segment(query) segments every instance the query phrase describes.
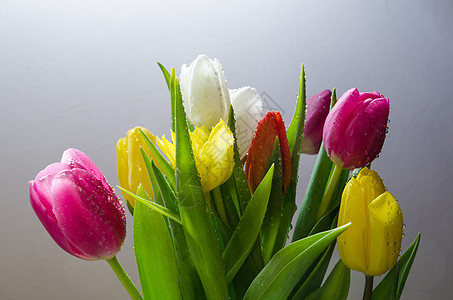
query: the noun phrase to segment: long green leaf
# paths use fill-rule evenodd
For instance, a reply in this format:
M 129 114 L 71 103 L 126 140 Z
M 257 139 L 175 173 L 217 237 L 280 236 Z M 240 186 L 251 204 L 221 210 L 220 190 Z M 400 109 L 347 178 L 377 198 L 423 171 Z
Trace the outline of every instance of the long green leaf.
M 243 299 L 257 300 L 258 299 L 286 299 L 296 285 L 299 280 L 314 261 L 330 244 L 339 235 L 350 226 L 350 223 L 338 228 L 317 234 L 295 242 L 289 245 L 278 252 L 258 275 L 252 283 Z
M 138 200 L 135 205 L 133 224 L 133 231 L 134 248 L 142 290 L 145 299 L 181 299 L 178 283 L 177 270 L 171 238 L 166 224 L 162 215 L 150 209 Z M 139 186 L 137 193 L 141 198 L 151 201 L 142 186 Z
M 175 77 L 173 68 L 171 74 L 171 96 L 175 101 L 175 114 L 176 122 L 175 126 L 176 140 L 176 152 L 175 161 L 176 165 L 177 195 L 181 218 L 188 246 L 208 299 L 227 299 L 229 296 L 220 249 L 214 227 L 207 209 L 207 206 L 195 163 L 184 109 L 178 81 Z
M 228 283 L 232 280 L 252 249 L 254 245 L 262 224 L 266 210 L 271 189 L 274 168 L 272 165 L 265 177 L 263 179 L 253 195 L 246 209 L 224 251 L 222 256 L 225 267 L 226 278 Z
M 292 174 L 291 183 L 286 194 L 285 194 L 283 202 L 282 215 L 274 248 L 274 254 L 282 248 L 283 248 L 286 243 L 294 214 L 297 210 L 296 201 L 296 194 L 298 179 L 298 174 L 302 140 L 304 131 L 306 107 L 306 86 L 304 65 L 302 64 L 300 78 L 298 98 L 295 111 L 290 125 L 287 131 L 288 143 L 290 148 L 292 169 Z
M 306 98 L 306 92 L 305 71 L 303 63 L 301 69 L 299 89 L 298 98 L 295 111 L 291 122 L 288 128 L 287 133 L 288 141 L 292 158 L 295 153 L 300 154 L 300 151 L 303 134 L 305 122 Z
M 260 233 L 261 245 L 264 264 L 267 264 L 271 258 L 276 252 L 274 252 L 274 247 L 277 236 L 282 213 L 283 196 L 282 185 L 282 180 L 283 174 L 280 144 L 277 136 L 275 141 L 273 150 L 270 158 L 269 163 L 273 163 L 275 169 L 272 181 L 272 186 L 267 209 L 263 222 Z
M 239 202 L 238 204 L 239 210 L 239 216 L 241 216 L 245 209 L 251 197 L 251 196 L 246 176 L 238 149 L 234 111 L 231 105 L 229 114 L 228 125 L 234 136 L 234 167 L 232 177 L 229 178 L 234 180 Z
M 333 251 L 335 248 L 335 241 L 329 245 L 329 246 L 324 252 L 318 261 L 315 261 L 315 265 L 313 269 L 309 274 L 305 274 L 299 281 L 298 285 L 293 291 L 294 295 L 292 296 L 291 300 L 303 300 L 314 291 L 320 287 L 322 283 L 330 261 Z
M 372 296 L 373 300 L 389 299 L 387 296 L 389 289 L 394 289 L 395 283 L 397 280 L 396 291 L 395 289 L 394 299 L 400 299 L 403 289 L 411 268 L 417 252 L 420 240 L 420 233 L 418 233 L 417 237 L 411 245 L 400 258 L 397 263 L 393 268 L 373 291 Z
M 144 139 L 145 143 L 146 144 L 153 155 L 156 162 L 162 169 L 163 173 L 167 176 L 172 187 L 175 191 L 176 188 L 175 171 L 173 167 L 164 157 L 157 148 L 151 141 L 144 132 L 140 129 L 139 130 Z
M 205 295 L 198 275 L 189 252 L 187 244 L 181 224 L 176 222 L 171 219 L 164 218 L 171 233 L 174 247 L 174 251 L 177 265 L 178 274 L 178 278 L 181 295 L 183 299 L 201 299 Z M 150 177 L 156 202 L 165 206 L 176 212 L 179 212 L 179 208 L 176 203 L 176 197 L 168 182 L 154 163 L 147 155 L 145 151 L 141 149 L 142 154 Z
M 159 213 L 171 219 L 180 224 L 182 224 L 182 223 L 179 216 L 174 212 L 167 208 L 152 201 L 150 201 L 144 198 L 134 194 L 131 192 L 123 188 L 118 186 L 119 189 L 132 197 L 137 201 L 138 201 Z
M 332 167 L 332 163 L 325 150 L 322 143 L 313 169 L 309 183 L 299 213 L 292 239 L 294 241 L 298 240 L 307 236 L 315 225 L 317 214 L 329 176 Z M 336 90 L 334 89 L 331 100 L 331 108 L 336 102 Z
M 338 300 L 346 300 L 349 292 L 350 282 L 350 269 L 344 265 L 340 258 L 336 265 L 327 279 L 323 286 L 311 294 L 305 299 L 310 300 L 329 300 L 333 299 Z

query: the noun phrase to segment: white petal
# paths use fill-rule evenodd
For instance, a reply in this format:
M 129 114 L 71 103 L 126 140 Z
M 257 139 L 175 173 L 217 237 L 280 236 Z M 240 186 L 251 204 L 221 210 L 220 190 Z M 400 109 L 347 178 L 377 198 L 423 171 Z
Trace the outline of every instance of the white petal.
M 236 127 L 236 135 L 238 142 L 238 149 L 242 159 L 246 154 L 250 146 L 257 124 L 261 118 L 262 106 L 262 100 L 256 89 L 249 87 L 245 87 L 229 91 L 232 105 L 235 113 Z

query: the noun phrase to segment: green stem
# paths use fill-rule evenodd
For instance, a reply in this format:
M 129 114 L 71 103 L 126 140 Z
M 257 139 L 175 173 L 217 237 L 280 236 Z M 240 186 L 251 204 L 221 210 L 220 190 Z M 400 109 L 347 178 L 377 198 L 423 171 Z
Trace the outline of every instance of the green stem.
M 214 188 L 212 192 L 213 192 L 213 196 L 216 210 L 221 221 L 230 228 L 232 228 L 231 227 L 228 220 L 221 192 L 219 185 L 218 187 Z
M 143 298 L 131 280 L 129 276 L 124 270 L 115 256 L 111 259 L 107 261 L 114 272 L 123 285 L 130 296 L 132 300 L 143 300 Z
M 333 193 L 334 193 L 337 183 L 342 171 L 342 167 L 340 167 L 334 164 L 334 168 L 328 183 L 324 191 L 324 192 L 318 212 L 316 219 L 317 221 L 325 214 L 329 207 Z
M 371 298 L 373 287 L 373 276 L 365 275 L 365 285 L 363 297 L 363 300 L 370 300 Z

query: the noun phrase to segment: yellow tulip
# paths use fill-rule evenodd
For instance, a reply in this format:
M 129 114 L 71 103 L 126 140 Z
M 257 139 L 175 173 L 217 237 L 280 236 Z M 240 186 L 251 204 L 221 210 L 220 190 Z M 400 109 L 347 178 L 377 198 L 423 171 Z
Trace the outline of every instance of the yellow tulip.
M 152 199 L 153 197 L 152 188 L 147 169 L 140 150 L 141 146 L 144 150 L 150 159 L 154 157 L 146 145 L 144 139 L 139 131 L 140 128 L 154 144 L 155 142 L 155 137 L 150 131 L 142 127 L 135 127 L 127 132 L 126 137 L 118 140 L 117 145 L 117 161 L 118 177 L 120 186 L 136 194 L 139 185 L 141 184 Z M 124 193 L 123 194 L 125 199 L 133 208 L 135 204 L 135 199 Z
M 194 131 L 190 132 L 190 136 L 196 165 L 200 178 L 203 190 L 207 192 L 222 184 L 231 176 L 234 165 L 233 154 L 234 138 L 232 133 L 222 119 L 210 132 L 205 126 L 200 127 L 196 127 Z M 175 166 L 175 136 L 172 131 L 172 143 L 163 136 L 162 139 L 157 138 L 157 143 L 159 147 L 166 156 L 172 165 Z
M 347 184 L 343 192 L 338 220 L 338 226 L 351 222 L 350 228 L 340 235 L 337 240 L 340 255 L 345 265 L 354 270 L 359 271 L 371 276 L 381 275 L 391 269 L 397 261 L 401 246 L 403 227 L 403 219 L 402 212 L 396 199 L 386 190 L 380 177 L 375 171 L 363 168 L 356 178 L 352 178 Z

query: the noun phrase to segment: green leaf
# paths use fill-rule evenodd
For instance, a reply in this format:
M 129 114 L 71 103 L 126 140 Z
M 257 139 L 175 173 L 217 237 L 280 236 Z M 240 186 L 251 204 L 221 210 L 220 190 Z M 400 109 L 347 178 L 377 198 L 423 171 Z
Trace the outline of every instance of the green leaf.
M 251 196 L 246 175 L 243 166 L 240 155 L 238 150 L 234 111 L 232 106 L 230 106 L 230 109 L 228 122 L 228 126 L 233 134 L 234 138 L 234 167 L 232 177 L 229 179 L 233 178 L 237 192 L 239 203 L 238 202 L 239 212 L 239 216 L 241 216 L 250 200 Z
M 153 172 L 157 184 L 161 193 L 165 206 L 179 214 L 179 208 L 176 202 L 177 202 L 176 195 L 172 189 L 170 185 L 163 175 L 154 163 L 155 162 L 151 161 L 151 171 Z
M 176 168 L 177 188 L 176 188 L 181 218 L 188 246 L 208 299 L 227 299 L 229 296 L 222 259 L 216 233 L 210 217 L 198 174 L 196 167 L 184 109 L 178 80 L 175 77 L 173 68 L 171 74 L 171 96 L 175 101 L 175 114 L 176 122 L 175 126 L 176 140 L 176 153 L 175 158 Z
M 299 90 L 297 102 L 293 117 L 289 127 L 287 131 L 288 142 L 290 149 L 292 157 L 299 157 L 305 122 L 306 100 L 306 86 L 304 65 L 302 63 L 301 69 Z M 295 169 L 298 170 L 298 164 Z M 297 171 L 296 174 L 297 177 Z
M 274 167 L 272 166 L 267 173 L 256 190 L 245 210 L 243 215 L 238 224 L 222 255 L 225 268 L 227 282 L 230 282 L 234 277 L 249 254 L 254 245 L 262 224 L 266 210 L 269 198 L 272 182 Z
M 417 252 L 420 240 L 420 233 L 418 233 L 417 237 L 411 245 L 400 258 L 397 263 L 392 269 L 384 278 L 377 287 L 373 290 L 372 297 L 373 300 L 388 299 L 388 290 L 396 291 L 392 294 L 394 299 L 400 299 L 403 290 L 408 276 Z
M 397 263 L 387 274 L 377 287 L 373 291 L 371 297 L 372 300 L 396 300 L 397 289 L 398 285 L 398 274 L 399 272 Z
M 167 70 L 161 63 L 157 62 L 157 63 L 163 74 L 169 90 L 170 92 L 170 74 Z
M 150 201 L 144 198 L 134 194 L 131 192 L 123 188 L 118 186 L 119 189 L 132 197 L 137 201 L 138 201 L 159 213 L 167 217 L 180 224 L 182 224 L 182 223 L 178 215 L 174 212 L 167 208 L 156 203 L 152 201 Z M 135 213 L 135 208 L 134 211 Z
M 267 264 L 276 251 L 274 253 L 274 247 L 277 236 L 282 213 L 283 194 L 282 187 L 282 180 L 283 174 L 280 144 L 277 135 L 274 145 L 273 151 L 269 160 L 269 164 L 273 164 L 275 168 L 272 182 L 272 186 L 267 209 L 263 222 L 260 233 L 262 252 L 262 256 L 265 264 Z
M 306 107 L 306 87 L 304 66 L 302 63 L 298 98 L 295 111 L 290 125 L 287 131 L 287 137 L 291 155 L 292 173 L 291 183 L 284 197 L 283 203 L 282 214 L 274 248 L 274 254 L 282 248 L 283 248 L 286 243 L 294 214 L 297 210 L 296 201 L 296 194 L 298 179 L 298 174 L 302 140 L 304 131 Z
M 170 230 L 173 242 L 175 255 L 177 266 L 180 291 L 183 299 L 198 299 L 203 298 L 204 292 L 197 272 L 190 254 L 181 224 L 170 219 L 168 222 L 168 226 Z M 154 194 L 154 199 L 163 198 L 162 200 L 166 207 L 168 207 L 174 211 L 179 212 L 179 208 L 176 203 L 176 197 L 168 182 L 154 163 L 154 162 L 149 159 L 145 151 L 141 151 L 150 176 L 153 187 L 153 192 L 159 191 L 158 195 Z
M 171 95 L 171 126 L 173 133 L 175 130 L 175 124 L 176 120 L 175 119 L 175 99 L 172 94 L 172 89 L 171 85 L 172 85 L 171 79 L 171 75 L 170 74 L 164 66 L 158 62 L 159 67 L 161 70 L 164 76 L 168 88 Z M 171 71 L 174 72 L 174 70 Z
M 244 299 L 256 300 L 257 299 L 286 299 L 289 295 L 300 279 L 315 260 L 336 238 L 339 235 L 350 226 L 350 223 L 335 229 L 320 233 L 292 243 L 275 254 L 271 260 L 257 276 L 248 289 Z
M 302 300 L 306 298 L 310 294 L 321 286 L 326 272 L 329 265 L 332 254 L 335 247 L 335 242 L 334 240 L 324 252 L 318 261 L 315 261 L 315 265 L 313 269 L 307 277 L 306 273 L 299 281 L 298 286 L 300 285 L 296 292 L 294 290 L 292 291 L 296 293 L 292 296 L 291 300 Z
M 333 299 L 342 300 L 346 300 L 349 292 L 350 282 L 350 268 L 346 267 L 340 259 L 336 265 L 327 279 L 323 286 L 315 291 L 306 298 L 308 300 L 328 300 Z
M 139 130 L 141 134 L 144 139 L 145 143 L 148 147 L 155 159 L 157 164 L 162 168 L 163 173 L 167 176 L 172 187 L 175 191 L 176 188 L 175 171 L 173 167 L 164 157 L 157 148 L 151 141 L 144 132 L 140 129 Z
M 135 205 L 133 223 L 133 237 L 134 247 L 138 270 L 143 293 L 145 299 L 181 299 L 178 283 L 177 270 L 173 249 L 172 242 L 167 226 L 162 215 L 150 209 L 138 200 Z M 151 201 L 151 199 L 146 193 L 142 186 L 139 186 L 137 193 L 141 198 Z
M 312 173 L 299 213 L 292 239 L 294 241 L 298 240 L 307 236 L 315 225 L 317 214 L 329 177 L 332 166 L 332 163 L 325 150 L 322 143 Z M 331 103 L 331 108 L 336 102 L 336 90 L 334 89 L 332 94 Z

